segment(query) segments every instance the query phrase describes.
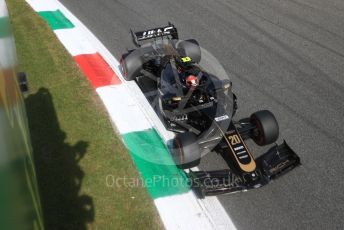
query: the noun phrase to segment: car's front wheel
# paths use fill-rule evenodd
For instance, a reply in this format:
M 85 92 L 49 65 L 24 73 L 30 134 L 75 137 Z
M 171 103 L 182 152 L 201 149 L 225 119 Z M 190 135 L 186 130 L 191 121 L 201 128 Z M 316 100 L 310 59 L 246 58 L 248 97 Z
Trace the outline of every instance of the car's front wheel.
M 255 127 L 252 132 L 252 138 L 255 142 L 258 145 L 262 146 L 274 143 L 277 140 L 279 136 L 279 127 L 277 121 L 275 117 L 270 111 L 266 110 L 262 110 L 254 113 L 250 116 L 250 121 Z
M 194 134 L 190 132 L 185 132 L 187 133 L 183 133 L 177 134 L 173 140 L 171 148 L 171 153 L 174 160 L 176 164 L 179 168 L 186 169 L 198 166 L 200 162 L 201 157 L 200 153 L 200 149 L 197 140 L 197 136 Z

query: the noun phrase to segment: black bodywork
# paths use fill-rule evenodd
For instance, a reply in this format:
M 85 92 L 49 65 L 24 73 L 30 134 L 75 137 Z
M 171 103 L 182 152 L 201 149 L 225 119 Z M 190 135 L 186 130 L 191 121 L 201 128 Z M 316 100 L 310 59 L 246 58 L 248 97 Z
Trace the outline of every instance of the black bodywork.
M 207 195 L 214 195 L 244 191 L 263 186 L 287 172 L 300 164 L 300 160 L 296 153 L 291 149 L 285 141 L 280 145 L 275 144 L 265 153 L 256 159 L 253 158 L 245 142 L 248 138 L 256 138 L 258 126 L 249 119 L 243 119 L 236 122 L 233 118 L 237 109 L 237 100 L 232 91 L 232 85 L 229 79 L 220 79 L 205 70 L 195 62 L 184 63 L 183 60 L 186 56 L 183 50 L 179 50 L 176 40 L 179 39 L 177 30 L 170 22 L 167 27 L 156 28 L 140 32 L 131 32 L 133 41 L 137 48 L 124 54 L 121 61 L 123 75 L 128 78 L 128 67 L 123 64 L 125 59 L 134 52 L 138 52 L 138 57 L 141 63 L 141 68 L 135 79 L 145 95 L 151 103 L 167 129 L 177 134 L 189 132 L 197 136 L 197 142 L 202 156 L 208 152 L 215 151 L 223 156 L 228 163 L 229 169 L 213 171 L 196 171 L 192 169 L 187 173 L 190 179 L 191 186 L 198 196 L 202 198 Z M 179 76 L 185 73 L 190 74 L 196 75 L 200 83 L 197 88 L 190 89 L 185 87 L 185 78 Z M 145 40 L 150 40 L 149 43 L 141 44 Z M 169 90 L 170 85 L 175 90 Z
M 215 171 L 195 171 L 191 170 L 188 174 L 193 189 L 200 199 L 210 195 L 216 195 L 228 193 L 234 193 L 262 187 L 271 181 L 283 175 L 297 166 L 300 165 L 300 159 L 297 155 L 288 145 L 285 141 L 279 145 L 276 144 L 265 153 L 256 159 L 253 158 L 242 137 L 237 127 L 236 128 L 232 122 L 231 128 L 229 129 L 227 138 L 237 134 L 241 140 L 234 145 L 231 143 L 222 143 L 218 146 L 218 150 L 230 165 L 230 169 L 219 170 Z M 243 146 L 246 151 L 247 157 L 242 160 L 238 158 L 238 151 L 234 150 L 239 146 Z M 228 138 L 224 141 L 227 142 Z

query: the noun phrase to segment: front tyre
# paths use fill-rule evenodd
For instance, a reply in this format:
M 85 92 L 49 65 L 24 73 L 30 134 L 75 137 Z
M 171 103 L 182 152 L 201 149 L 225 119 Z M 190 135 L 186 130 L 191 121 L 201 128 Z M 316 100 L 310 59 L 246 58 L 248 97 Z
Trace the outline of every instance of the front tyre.
M 266 110 L 264 110 L 253 113 L 250 118 L 250 122 L 256 127 L 253 131 L 251 136 L 253 140 L 254 140 L 256 144 L 262 146 L 274 143 L 278 139 L 279 135 L 279 127 L 277 121 L 275 117 L 270 111 Z
M 200 163 L 201 154 L 200 153 L 200 149 L 197 140 L 197 136 L 194 134 L 190 132 L 185 132 L 187 133 L 181 133 L 176 135 L 172 142 L 171 151 L 172 157 L 176 164 L 179 168 L 186 169 L 198 166 Z

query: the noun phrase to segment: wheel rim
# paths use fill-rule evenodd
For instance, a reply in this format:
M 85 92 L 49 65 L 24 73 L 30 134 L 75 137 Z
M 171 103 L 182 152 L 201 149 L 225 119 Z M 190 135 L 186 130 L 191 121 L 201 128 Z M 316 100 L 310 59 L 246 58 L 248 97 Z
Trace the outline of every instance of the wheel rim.
M 258 133 L 257 137 L 256 135 L 252 136 L 254 137 L 254 139 L 258 145 L 263 145 L 264 143 L 264 132 L 263 128 L 261 124 L 255 116 L 253 116 L 251 120 L 256 126 Z
M 184 162 L 184 158 L 182 150 L 181 144 L 178 138 L 175 139 L 175 145 L 176 143 L 175 147 L 177 147 L 178 151 L 178 156 L 180 164 L 182 164 Z

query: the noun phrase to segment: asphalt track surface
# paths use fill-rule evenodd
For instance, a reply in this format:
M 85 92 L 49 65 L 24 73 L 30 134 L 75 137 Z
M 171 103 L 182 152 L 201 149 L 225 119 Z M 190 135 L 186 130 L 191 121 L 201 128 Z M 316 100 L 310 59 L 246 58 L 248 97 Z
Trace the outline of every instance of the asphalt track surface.
M 137 30 L 163 25 L 170 21 L 178 27 L 181 38 L 196 38 L 202 47 L 211 52 L 223 65 L 233 81 L 235 91 L 239 99 L 239 111 L 237 116 L 247 116 L 258 109 L 270 109 L 276 116 L 280 125 L 280 140 L 285 139 L 301 158 L 303 165 L 271 184 L 258 190 L 231 195 L 221 195 L 219 199 L 233 220 L 238 229 L 342 229 L 344 225 L 344 126 L 344 1 L 338 0 L 219 0 L 215 1 L 197 0 L 188 1 L 176 0 L 170 1 L 134 0 L 62 0 L 63 4 L 73 12 L 105 45 L 117 58 L 128 48 L 133 48 L 128 31 L 130 27 Z M 209 169 L 224 165 L 220 158 L 208 155 L 203 161 L 202 167 Z

